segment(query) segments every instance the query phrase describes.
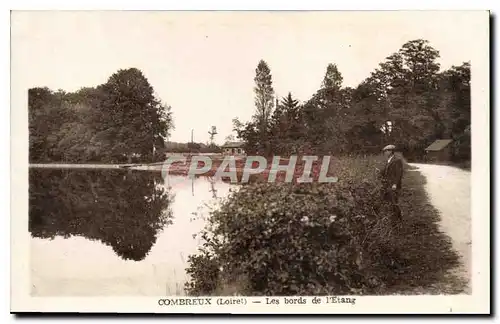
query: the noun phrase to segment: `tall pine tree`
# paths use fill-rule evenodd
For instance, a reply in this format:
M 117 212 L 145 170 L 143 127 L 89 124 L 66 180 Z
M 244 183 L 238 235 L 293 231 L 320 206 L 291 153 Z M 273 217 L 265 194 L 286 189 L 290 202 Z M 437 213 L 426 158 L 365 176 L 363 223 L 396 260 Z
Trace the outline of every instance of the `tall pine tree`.
M 255 121 L 260 139 L 260 146 L 259 151 L 260 151 L 267 155 L 270 154 L 269 131 L 269 121 L 274 105 L 274 90 L 272 84 L 272 77 L 270 69 L 267 63 L 263 60 L 261 60 L 256 68 L 255 85 L 254 89 L 255 95 L 256 114 L 254 116 Z

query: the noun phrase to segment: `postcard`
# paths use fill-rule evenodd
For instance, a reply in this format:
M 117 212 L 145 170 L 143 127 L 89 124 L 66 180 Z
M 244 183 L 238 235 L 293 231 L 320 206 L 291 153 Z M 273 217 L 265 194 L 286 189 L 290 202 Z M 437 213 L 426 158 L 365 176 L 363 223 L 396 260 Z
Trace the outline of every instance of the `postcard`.
M 11 240 L 11 313 L 44 312 L 303 314 L 486 314 L 490 313 L 489 29 L 490 13 L 486 11 L 11 11 Z

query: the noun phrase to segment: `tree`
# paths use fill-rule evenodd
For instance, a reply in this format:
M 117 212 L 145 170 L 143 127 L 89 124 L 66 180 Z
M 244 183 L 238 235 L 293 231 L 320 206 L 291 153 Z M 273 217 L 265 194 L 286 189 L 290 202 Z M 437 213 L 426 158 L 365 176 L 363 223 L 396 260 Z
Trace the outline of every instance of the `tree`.
M 446 131 L 446 137 L 453 139 L 454 157 L 457 161 L 470 160 L 471 153 L 470 148 L 471 102 L 470 83 L 470 62 L 465 62 L 459 66 L 454 66 L 440 74 L 440 92 L 441 104 L 440 111 L 445 111 L 444 116 Z
M 324 77 L 321 88 L 322 89 L 339 91 L 342 87 L 343 78 L 341 74 L 338 69 L 337 65 L 331 63 L 327 65 L 327 70 Z
M 410 159 L 417 159 L 423 156 L 425 147 L 438 138 L 453 138 L 456 159 L 470 159 L 470 63 L 465 63 L 440 73 L 438 64 L 439 52 L 425 40 L 418 39 L 407 42 L 398 50 L 389 56 L 364 80 L 356 88 L 342 87 L 342 75 L 335 64 L 329 64 L 320 87 L 312 97 L 301 106 L 290 94 L 276 103 L 276 107 L 270 116 L 266 112 L 271 112 L 273 103 L 271 78 L 268 65 L 261 66 L 259 89 L 268 89 L 265 96 L 257 96 L 256 104 L 261 103 L 258 116 L 252 122 L 242 123 L 235 119 L 234 128 L 240 138 L 246 142 L 246 151 L 254 153 L 269 144 L 276 153 L 284 154 L 307 151 L 313 154 L 325 154 L 378 153 L 385 144 L 395 144 L 404 151 L 405 156 Z M 267 134 L 271 135 L 271 140 L 263 136 Z
M 381 146 L 384 140 L 384 134 L 381 126 L 386 123 L 387 118 L 384 114 L 384 108 L 377 84 L 373 82 L 373 79 L 368 78 L 352 91 L 350 112 L 349 116 L 349 129 L 347 130 L 346 137 L 349 141 L 349 145 L 348 149 L 350 152 L 371 153 L 379 152 Z
M 272 86 L 272 76 L 268 65 L 264 60 L 260 60 L 256 69 L 256 75 L 254 79 L 256 85 L 254 86 L 255 97 L 256 113 L 254 117 L 258 132 L 261 139 L 261 143 L 262 147 L 260 149 L 264 151 L 265 154 L 269 154 L 268 132 L 269 120 L 274 104 L 274 90 Z
M 462 133 L 471 122 L 470 77 L 470 62 L 465 62 L 459 66 L 454 66 L 440 74 L 440 94 L 442 101 L 442 105 L 441 110 L 447 112 L 446 119 L 449 121 L 447 125 L 448 135 L 452 136 L 458 133 Z
M 53 96 L 52 92 L 47 88 L 33 88 L 28 90 L 28 108 L 29 130 L 29 161 L 33 163 L 44 161 L 44 157 L 47 153 L 47 137 L 51 131 L 48 127 L 50 126 L 48 114 L 49 110 L 48 106 L 52 100 Z
M 262 137 L 257 126 L 255 122 L 251 121 L 244 124 L 238 122 L 235 126 L 235 130 L 238 138 L 244 140 L 244 149 L 246 153 L 251 154 L 256 154 L 261 152 L 263 145 L 261 141 Z
M 287 97 L 281 99 L 281 103 L 277 103 L 271 121 L 272 147 L 275 152 L 288 155 L 297 152 L 301 146 L 305 134 L 299 102 L 293 98 L 292 94 L 289 91 Z
M 437 90 L 439 65 L 436 60 L 439 58 L 439 52 L 429 45 L 428 41 L 420 39 L 405 43 L 399 52 L 403 60 L 404 75 L 408 88 L 405 92 L 407 100 L 406 113 L 409 109 L 417 118 L 413 119 L 412 126 L 417 129 L 429 129 L 429 126 L 433 125 L 433 136 L 440 139 L 443 135 L 444 131 L 443 119 L 441 117 L 441 113 L 438 109 L 438 94 Z
M 58 133 L 65 123 L 74 121 L 75 116 L 74 112 L 69 109 L 69 106 L 65 99 L 66 94 L 62 91 L 53 92 L 47 88 L 33 88 L 28 90 L 28 106 L 29 128 L 29 158 L 31 162 L 47 162 L 60 160 L 60 153 L 57 149 L 57 145 L 59 140 Z
M 210 136 L 210 144 L 214 144 L 214 139 L 215 135 L 217 135 L 218 134 L 216 128 L 216 126 L 212 126 L 210 131 L 208 133 Z
M 428 41 L 417 39 L 406 43 L 395 53 L 389 56 L 371 75 L 367 81 L 374 89 L 374 93 L 377 98 L 378 106 L 385 120 L 381 125 L 385 132 L 385 141 L 397 142 L 401 146 L 406 147 L 409 154 L 423 154 L 423 148 L 430 138 L 437 138 L 443 136 L 444 128 L 443 116 L 439 109 L 438 77 L 439 65 L 436 60 L 439 56 L 439 52 L 430 46 Z
M 342 89 L 342 76 L 335 64 L 328 64 L 325 75 L 323 79 L 321 87 L 304 106 L 304 120 L 306 124 L 308 136 L 311 142 L 312 146 L 318 149 L 319 153 L 326 153 L 326 154 L 343 152 L 346 143 L 345 134 L 345 122 L 351 90 Z
M 131 160 L 132 156 L 138 155 L 145 159 L 151 159 L 153 154 L 154 146 L 163 143 L 171 126 L 171 118 L 170 107 L 162 105 L 159 100 L 155 98 L 152 87 L 141 71 L 135 68 L 120 70 L 112 75 L 105 84 L 101 86 L 103 101 L 100 107 L 100 123 L 97 136 L 105 143 L 107 148 L 110 153 L 109 158 L 118 161 L 125 159 Z
M 111 76 L 106 84 L 93 88 L 83 88 L 70 94 L 61 90 L 54 92 L 47 88 L 33 88 L 28 91 L 30 145 L 30 162 L 49 162 L 53 161 L 74 162 L 120 162 L 128 160 L 134 155 L 140 155 L 144 161 L 154 160 L 153 151 L 164 147 L 165 140 L 173 126 L 171 107 L 161 103 L 153 94 L 153 89 L 139 70 L 135 69 L 120 70 Z

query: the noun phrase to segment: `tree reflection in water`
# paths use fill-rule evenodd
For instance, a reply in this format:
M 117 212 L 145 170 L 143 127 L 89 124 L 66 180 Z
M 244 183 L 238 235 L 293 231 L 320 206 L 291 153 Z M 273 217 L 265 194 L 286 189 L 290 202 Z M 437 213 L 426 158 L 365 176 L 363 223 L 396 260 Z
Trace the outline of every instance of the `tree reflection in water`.
M 174 197 L 159 184 L 164 183 L 160 173 L 139 171 L 107 170 L 85 170 L 29 169 L 29 231 L 33 237 L 44 238 L 54 238 L 57 234 L 65 237 L 80 236 L 93 240 L 98 240 L 112 247 L 116 254 L 125 259 L 139 261 L 145 258 L 156 241 L 158 232 L 165 226 L 172 223 L 173 215 L 170 206 Z

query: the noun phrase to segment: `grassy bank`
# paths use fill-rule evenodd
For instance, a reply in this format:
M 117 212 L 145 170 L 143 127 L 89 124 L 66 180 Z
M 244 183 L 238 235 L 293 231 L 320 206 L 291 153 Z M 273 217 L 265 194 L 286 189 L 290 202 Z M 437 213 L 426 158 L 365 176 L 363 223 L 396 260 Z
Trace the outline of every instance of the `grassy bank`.
M 395 220 L 388 205 L 382 201 L 378 172 L 384 166 L 378 158 L 343 158 L 332 161 L 330 171 L 340 180 L 336 183 L 289 184 L 279 183 L 256 183 L 246 186 L 230 195 L 217 210 L 212 211 L 208 226 L 202 236 L 206 242 L 199 253 L 189 257 L 191 281 L 187 285 L 187 292 L 192 295 L 226 295 L 230 294 L 259 295 L 391 294 L 439 293 L 448 271 L 457 265 L 458 256 L 452 251 L 450 241 L 438 229 L 439 214 L 430 203 L 424 188 L 425 178 L 407 165 L 400 204 L 404 217 L 403 223 Z M 447 285 L 449 293 L 457 284 Z
M 403 184 L 404 188 L 400 200 L 400 205 L 405 218 L 404 224 L 393 239 L 393 247 L 397 255 L 397 259 L 402 265 L 400 271 L 396 272 L 388 278 L 391 284 L 380 290 L 380 294 L 448 294 L 459 293 L 463 287 L 463 283 L 448 275 L 448 271 L 458 265 L 458 256 L 452 249 L 451 241 L 445 234 L 440 232 L 438 225 L 440 217 L 439 212 L 431 204 L 425 190 L 426 179 L 421 173 L 412 168 L 406 172 Z

